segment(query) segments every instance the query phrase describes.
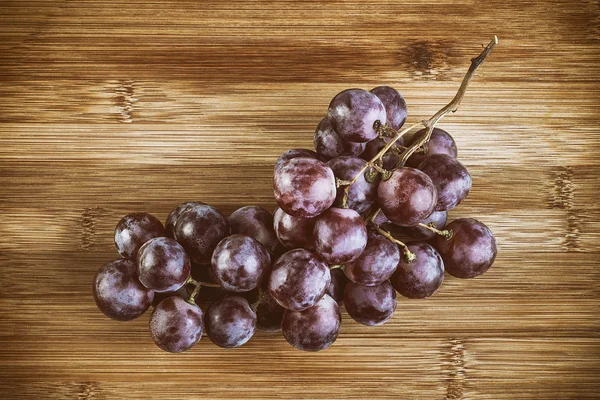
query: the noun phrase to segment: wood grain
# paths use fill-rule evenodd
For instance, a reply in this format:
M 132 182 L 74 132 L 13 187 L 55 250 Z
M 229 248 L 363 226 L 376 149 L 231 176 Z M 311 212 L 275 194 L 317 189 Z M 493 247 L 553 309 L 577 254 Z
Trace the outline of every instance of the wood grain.
M 8 399 L 286 398 L 519 399 L 593 399 L 600 394 L 600 207 L 597 200 L 600 170 L 600 7 L 597 1 L 418 1 L 161 1 L 157 0 L 27 1 L 0 1 L 0 305 L 0 397 Z M 202 200 L 229 212 L 248 203 L 274 208 L 271 185 L 272 167 L 278 155 L 289 148 L 312 146 L 312 133 L 333 95 L 345 88 L 391 84 L 406 95 L 411 122 L 431 116 L 454 95 L 468 62 L 495 33 L 501 42 L 477 73 L 459 111 L 441 123 L 458 141 L 460 159 L 469 167 L 475 185 L 469 197 L 450 217 L 473 215 L 490 226 L 498 238 L 499 256 L 492 270 L 479 278 L 467 281 L 448 277 L 440 292 L 426 301 L 400 299 L 395 317 L 381 328 L 358 327 L 345 314 L 341 337 L 329 350 L 313 355 L 293 350 L 279 334 L 258 333 L 245 347 L 232 351 L 219 350 L 206 338 L 190 353 L 175 356 L 163 353 L 152 342 L 147 331 L 148 315 L 127 324 L 108 320 L 96 308 L 91 293 L 91 279 L 102 264 L 116 257 L 111 237 L 115 223 L 126 212 L 145 209 L 163 219 L 174 205 L 183 200 Z

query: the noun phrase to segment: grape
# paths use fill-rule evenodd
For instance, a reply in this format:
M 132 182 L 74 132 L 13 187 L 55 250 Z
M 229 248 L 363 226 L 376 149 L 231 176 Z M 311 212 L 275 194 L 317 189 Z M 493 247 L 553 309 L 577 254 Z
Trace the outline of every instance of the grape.
M 334 299 L 340 306 L 343 304 L 344 290 L 348 282 L 348 280 L 346 276 L 342 270 L 338 268 L 330 270 L 331 280 L 330 284 L 325 292 Z
M 343 140 L 354 142 L 366 142 L 377 137 L 378 133 L 374 127 L 376 120 L 385 125 L 386 119 L 386 113 L 384 105 L 378 97 L 367 91 L 360 89 L 347 89 L 337 94 L 332 100 L 329 106 L 328 117 L 333 128 Z
M 433 212 L 437 202 L 437 190 L 431 179 L 423 172 L 413 168 L 404 167 L 394 170 L 389 179 L 381 182 L 378 188 L 378 195 L 380 207 L 387 217 L 395 224 L 401 226 L 412 226 L 417 224 L 426 218 Z
M 123 217 L 116 226 L 114 237 L 115 244 L 118 252 L 122 257 L 135 261 L 139 249 L 144 243 L 153 238 L 164 236 L 165 232 L 162 224 L 157 218 L 152 215 L 147 213 L 140 212 L 138 213 L 130 213 Z
M 416 240 L 427 240 L 431 239 L 438 234 L 428 229 L 418 225 L 413 226 L 405 228 L 406 233 Z M 434 211 L 431 215 L 420 222 L 426 225 L 433 224 L 433 228 L 440 230 L 444 228 L 447 218 L 447 211 Z
M 354 260 L 358 258 L 364 250 L 367 243 L 367 231 L 365 223 L 358 213 L 352 209 L 330 208 L 317 218 L 313 232 L 315 240 L 316 251 L 324 260 L 330 264 L 343 264 Z
M 336 185 L 334 173 L 324 162 L 307 158 L 296 158 L 288 161 L 279 168 L 274 176 L 274 192 L 277 203 L 286 213 L 298 217 L 309 218 L 317 216 L 333 204 L 336 194 Z
M 166 221 L 165 228 L 166 236 L 175 239 L 174 231 L 177 220 L 182 213 L 193 207 L 200 206 L 206 204 L 199 202 L 186 202 L 180 204 L 173 209 L 169 214 Z
M 436 235 L 432 243 L 443 259 L 446 271 L 452 275 L 459 278 L 471 278 L 480 275 L 488 270 L 495 260 L 497 253 L 497 246 L 495 238 L 490 229 L 484 224 L 472 218 L 459 218 L 449 224 L 444 228 L 453 232 L 453 236 L 448 240 Z
M 274 213 L 274 228 L 279 241 L 286 247 L 291 249 L 296 248 L 304 248 L 309 250 L 314 249 L 313 229 L 316 219 L 314 218 L 304 218 L 292 216 L 284 212 L 281 208 L 277 208 Z
M 367 143 L 366 147 L 364 151 L 360 157 L 366 161 L 369 161 L 375 157 L 391 139 L 387 138 L 383 139 L 379 138 L 375 138 Z M 397 153 L 394 152 L 394 150 L 401 152 L 402 150 L 398 146 L 403 144 L 402 138 L 400 138 L 384 155 L 382 158 L 382 164 L 383 168 L 389 170 L 394 169 L 399 162 L 400 158 Z
M 347 311 L 350 317 L 356 321 L 364 325 L 371 326 L 381 325 L 390 319 L 396 307 L 396 292 L 389 281 L 385 281 L 377 286 L 367 286 L 361 285 L 351 282 L 345 287 L 344 302 Z
M 215 208 L 209 205 L 202 204 L 190 208 L 180 215 L 175 225 L 175 238 L 185 249 L 193 261 L 203 264 L 209 263 L 214 249 L 221 239 L 229 235 L 230 231 L 229 225 L 226 218 Z
M 256 325 L 258 329 L 269 332 L 277 332 L 281 330 L 281 323 L 285 309 L 278 304 L 268 293 L 264 293 L 263 297 L 256 310 L 257 319 L 257 323 Z
M 301 311 L 313 306 L 320 300 L 330 283 L 330 274 L 328 266 L 309 251 L 302 249 L 295 249 L 283 254 L 276 262 L 273 267 L 270 277 L 268 289 L 270 294 L 282 307 L 296 311 Z
M 94 278 L 93 292 L 95 301 L 99 309 L 107 316 L 113 319 L 121 321 L 126 321 L 134 319 L 142 315 L 149 307 L 153 302 L 154 292 L 148 289 L 141 284 L 136 276 L 136 268 L 134 263 L 129 260 L 119 259 L 104 265 L 99 269 Z
M 416 152 L 408 159 L 406 164 L 407 166 L 417 168 L 427 156 L 434 154 L 446 154 L 454 158 L 457 158 L 457 149 L 456 144 L 452 136 L 442 129 L 434 128 L 430 139 L 426 145 L 427 150 L 426 154 Z M 407 142 L 407 146 L 410 146 L 423 138 L 426 132 L 426 129 L 422 129 L 414 133 L 411 139 Z
M 368 182 L 365 177 L 365 173 L 362 173 L 353 185 L 350 186 L 347 199 L 347 207 L 356 211 L 359 213 L 363 213 L 369 209 L 375 202 L 377 198 L 377 190 L 380 178 L 378 174 L 372 183 Z M 338 179 L 350 181 L 356 176 L 365 165 L 365 161 L 359 158 L 343 156 L 335 158 L 329 161 L 328 164 Z M 342 186 L 337 189 L 337 195 L 334 205 L 341 206 L 344 193 L 344 187 Z
M 273 227 L 273 217 L 270 212 L 261 207 L 255 206 L 245 206 L 233 212 L 228 219 L 232 234 L 243 234 L 252 237 L 262 244 L 271 254 L 279 244 L 279 241 Z
M 151 305 L 155 308 L 165 299 L 172 296 L 177 296 L 183 298 L 184 300 L 188 300 L 192 293 L 194 288 L 193 284 L 186 284 L 182 286 L 182 287 L 175 291 L 169 292 L 155 292 L 154 298 Z
M 417 299 L 429 297 L 435 293 L 442 284 L 444 277 L 444 264 L 440 255 L 431 245 L 423 242 L 417 243 L 407 243 L 408 249 L 415 254 L 416 258 L 415 262 L 409 263 L 402 259 L 399 264 L 398 267 L 390 280 L 394 288 L 402 295 L 409 298 Z
M 260 284 L 263 278 L 268 273 L 270 266 L 270 256 L 266 249 L 256 240 L 248 236 L 238 234 L 234 234 L 220 241 L 213 253 L 211 265 L 213 273 L 219 284 L 225 289 L 229 291 L 240 292 L 252 290 Z
M 384 106 L 386 111 L 386 122 L 388 126 L 398 131 L 403 126 L 407 116 L 407 106 L 405 101 L 401 94 L 393 88 L 388 86 L 378 86 L 371 90 L 370 92 L 376 95 L 380 99 Z
M 372 222 L 377 226 L 380 226 L 392 223 L 383 212 L 383 211 L 380 210 L 375 217 Z
M 341 314 L 339 306 L 334 299 L 325 294 L 316 305 L 303 311 L 296 311 L 286 310 L 283 317 L 282 326 L 282 331 L 287 342 L 298 349 L 306 351 L 318 351 L 326 349 L 337 339 L 341 325 Z
M 201 339 L 203 330 L 203 314 L 201 309 L 196 305 L 190 303 L 178 296 L 173 296 L 165 299 L 154 309 L 150 319 L 150 332 L 153 340 L 160 348 L 168 352 L 177 353 L 185 351 L 191 348 Z
M 257 316 L 248 303 L 246 299 L 236 296 L 230 296 L 217 301 L 211 304 L 207 309 L 205 318 L 206 328 L 206 332 L 211 341 L 219 347 L 228 348 L 233 348 L 238 347 L 246 343 L 253 335 L 256 328 Z
M 400 252 L 397 245 L 376 231 L 369 231 L 367 244 L 363 252 L 356 260 L 346 263 L 343 271 L 349 280 L 362 285 L 372 286 L 377 285 L 389 279 L 394 272 L 400 260 Z
M 356 143 L 343 140 L 332 128 L 328 118 L 326 116 L 319 124 L 316 129 L 314 139 L 314 144 L 315 150 L 327 160 L 333 158 L 346 155 L 349 156 L 358 156 L 365 150 L 365 143 Z
M 420 164 L 419 169 L 429 176 L 437 189 L 438 195 L 438 201 L 435 210 L 438 211 L 448 210 L 456 207 L 469 193 L 472 184 L 471 177 L 466 168 L 456 159 L 444 154 L 434 154 L 429 156 Z
M 325 162 L 326 160 L 324 157 L 316 152 L 308 149 L 290 149 L 282 154 L 278 159 L 275 165 L 274 169 L 274 173 L 276 173 L 280 167 L 288 161 L 292 159 L 299 158 L 307 158 L 314 159 Z
M 175 291 L 182 287 L 190 276 L 191 266 L 189 258 L 181 245 L 172 239 L 164 237 L 151 239 L 139 249 L 137 266 L 140 281 L 144 286 L 157 292 L 164 292 Z

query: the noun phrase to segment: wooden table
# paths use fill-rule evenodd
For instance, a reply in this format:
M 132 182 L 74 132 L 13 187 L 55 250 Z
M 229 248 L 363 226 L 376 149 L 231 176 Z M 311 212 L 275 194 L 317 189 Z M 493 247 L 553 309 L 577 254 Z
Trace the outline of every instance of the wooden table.
M 0 11 L 0 398 L 73 399 L 170 398 L 264 398 L 565 399 L 600 397 L 600 252 L 598 191 L 600 168 L 600 9 L 597 1 L 486 1 L 369 2 L 163 1 L 3 1 Z M 410 123 L 428 117 L 452 98 L 471 59 L 495 33 L 501 42 L 475 76 L 459 112 L 441 123 L 458 141 L 460 158 L 473 175 L 473 191 L 451 217 L 474 216 L 489 225 L 498 237 L 499 257 L 491 271 L 471 281 L 447 277 L 441 291 L 427 301 L 400 299 L 394 319 L 379 328 L 355 325 L 346 314 L 340 338 L 329 350 L 315 354 L 296 351 L 278 334 L 258 333 L 245 347 L 226 352 L 204 339 L 193 350 L 181 355 L 165 354 L 154 345 L 147 331 L 149 313 L 127 324 L 105 318 L 94 305 L 90 284 L 97 269 L 117 256 L 111 239 L 116 222 L 128 211 L 149 211 L 163 219 L 175 204 L 196 199 L 220 207 L 226 214 L 247 203 L 274 208 L 271 183 L 273 163 L 286 148 L 312 147 L 312 134 L 333 95 L 347 87 L 397 86 L 408 102 Z

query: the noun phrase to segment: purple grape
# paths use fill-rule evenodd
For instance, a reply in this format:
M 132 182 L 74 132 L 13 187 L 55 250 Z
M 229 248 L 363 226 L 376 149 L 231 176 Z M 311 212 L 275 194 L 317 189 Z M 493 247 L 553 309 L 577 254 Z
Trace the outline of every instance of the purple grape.
M 454 158 L 457 158 L 457 146 L 452 136 L 442 129 L 434 128 L 430 139 L 426 145 L 427 151 L 425 154 L 418 152 L 414 153 L 407 161 L 406 165 L 410 167 L 417 168 L 427 156 L 434 154 L 446 154 Z M 423 138 L 426 132 L 426 129 L 421 129 L 415 133 L 407 143 L 407 146 L 410 146 Z
M 395 170 L 389 179 L 381 182 L 378 188 L 378 195 L 380 207 L 385 214 L 394 224 L 405 227 L 408 226 L 414 226 L 426 218 L 433 212 L 437 202 L 437 190 L 430 177 L 421 171 L 413 168 L 404 167 Z
M 376 120 L 385 125 L 386 119 L 386 113 L 384 105 L 378 97 L 367 91 L 360 89 L 347 89 L 337 94 L 332 100 L 329 106 L 328 117 L 333 128 L 343 140 L 354 142 L 367 142 L 377 137 L 378 133 L 374 127 Z
M 94 278 L 93 292 L 95 301 L 99 309 L 107 316 L 115 320 L 124 321 L 132 320 L 142 315 L 149 307 L 152 303 L 155 293 L 141 284 L 136 276 L 136 268 L 134 263 L 129 260 L 119 259 L 104 265 L 99 269 Z
M 251 308 L 246 299 L 236 296 L 230 296 L 217 301 L 211 304 L 207 309 L 205 318 L 206 332 L 211 341 L 218 346 L 224 348 L 233 348 L 238 347 L 246 343 L 254 334 L 256 327 L 257 317 L 255 311 Z
M 219 284 L 226 290 L 236 292 L 242 292 L 251 290 L 257 287 L 268 273 L 270 268 L 270 256 L 267 250 L 256 240 L 248 236 L 235 234 L 225 238 L 218 244 L 213 253 L 211 265 L 213 273 Z
M 271 254 L 280 243 L 273 227 L 273 217 L 270 212 L 259 206 L 245 206 L 233 212 L 228 219 L 232 234 L 241 234 L 249 236 L 260 242 Z
M 380 179 L 378 174 L 372 183 L 367 181 L 363 172 L 352 186 L 350 186 L 347 199 L 347 207 L 360 213 L 364 213 L 374 204 L 377 199 L 377 190 Z M 328 164 L 338 179 L 350 181 L 356 176 L 365 165 L 365 161 L 359 158 L 343 156 L 335 158 L 329 161 Z M 342 205 L 342 201 L 345 187 L 342 186 L 337 189 L 337 196 L 334 204 L 338 207 Z
M 383 212 L 383 211 L 380 210 L 372 221 L 374 225 L 379 226 L 387 225 L 392 223 Z
M 431 245 L 423 242 L 407 243 L 409 250 L 416 256 L 416 260 L 410 264 L 403 259 L 399 263 L 398 267 L 390 280 L 395 290 L 405 297 L 416 299 L 426 298 L 432 295 L 438 290 L 442 283 L 444 278 L 444 264 L 440 255 Z
M 285 309 L 278 304 L 268 293 L 264 293 L 263 297 L 256 310 L 257 320 L 257 328 L 263 331 L 272 332 L 277 332 L 281 330 L 281 323 Z
M 364 151 L 360 157 L 366 161 L 373 159 L 390 140 L 389 138 L 382 139 L 380 138 L 375 138 L 367 143 L 366 147 Z M 384 155 L 382 158 L 382 165 L 384 169 L 390 170 L 394 169 L 399 162 L 400 158 L 394 150 L 400 151 L 399 147 L 403 142 L 401 137 Z
M 173 209 L 169 214 L 166 221 L 165 228 L 166 236 L 175 239 L 174 233 L 175 225 L 180 215 L 184 212 L 193 207 L 194 207 L 206 204 L 199 202 L 186 202 L 180 204 Z
M 345 287 L 344 303 L 349 316 L 357 322 L 369 326 L 375 326 L 383 324 L 391 318 L 396 307 L 396 292 L 389 281 L 385 281 L 377 286 L 367 286 L 361 285 L 351 282 Z
M 386 122 L 388 126 L 398 131 L 403 126 L 407 116 L 407 106 L 405 100 L 399 92 L 390 86 L 379 86 L 369 91 L 374 94 L 380 99 L 384 106 L 386 111 Z
M 210 263 L 212 253 L 217 244 L 225 237 L 229 235 L 230 231 L 229 225 L 227 220 L 220 211 L 214 207 L 203 204 L 189 208 L 179 216 L 175 225 L 175 239 L 182 245 L 193 261 L 202 264 Z
M 298 349 L 305 351 L 319 351 L 327 348 L 334 343 L 338 336 L 341 325 L 341 314 L 339 306 L 334 299 L 325 294 L 316 305 L 303 311 L 296 311 L 286 310 L 283 317 L 282 326 L 282 330 L 285 338 L 288 343 Z
M 160 237 L 149 240 L 141 247 L 138 254 L 137 268 L 140 282 L 148 288 L 158 292 L 172 292 L 177 290 L 185 284 L 190 275 L 191 269 L 191 264 L 189 258 L 181 245 L 174 240 L 166 237 Z
M 431 215 L 420 222 L 426 225 L 433 224 L 433 228 L 440 230 L 444 229 L 447 219 L 447 211 L 434 211 Z M 431 239 L 437 235 L 436 233 L 419 225 L 414 226 L 405 228 L 406 233 L 416 240 L 427 240 Z
M 358 156 L 365 150 L 365 143 L 356 143 L 343 140 L 332 128 L 328 118 L 326 116 L 319 124 L 316 129 L 314 139 L 314 144 L 315 150 L 327 160 L 333 158 L 341 156 Z
M 168 352 L 177 353 L 185 351 L 191 348 L 201 339 L 203 330 L 203 314 L 201 309 L 196 305 L 190 303 L 178 296 L 173 296 L 165 299 L 154 309 L 150 319 L 150 332 L 153 340 L 160 348 Z
M 331 280 L 330 284 L 325 292 L 334 299 L 340 306 L 343 304 L 344 292 L 345 287 L 348 282 L 348 280 L 342 269 L 337 268 L 330 270 Z
M 296 311 L 301 311 L 313 306 L 319 301 L 324 294 L 330 283 L 330 274 L 328 266 L 311 252 L 303 249 L 295 249 L 283 254 L 276 262 L 273 267 L 270 277 L 268 289 L 270 294 L 282 307 Z
M 281 208 L 277 208 L 274 213 L 274 228 L 279 241 L 286 247 L 290 249 L 299 248 L 304 248 L 310 250 L 314 249 L 313 230 L 316 219 L 314 218 L 305 218 L 292 216 L 284 212 Z
M 324 163 L 315 159 L 303 158 L 296 158 L 288 161 L 279 168 L 274 176 L 274 195 L 279 206 L 287 213 L 296 217 L 311 218 L 320 214 L 332 205 L 335 200 L 336 192 L 336 181 L 332 170 Z
M 432 244 L 442 257 L 446 271 L 452 275 L 459 278 L 472 278 L 482 274 L 490 268 L 496 258 L 497 252 L 497 246 L 495 238 L 490 229 L 484 224 L 472 218 L 459 218 L 449 224 L 444 228 L 453 232 L 453 235 L 448 241 L 438 235 L 433 239 Z
M 314 159 L 325 162 L 327 160 L 323 156 L 312 150 L 306 149 L 290 149 L 282 154 L 278 159 L 274 167 L 274 173 L 276 173 L 283 164 L 292 159 L 299 158 L 307 158 Z
M 364 250 L 367 243 L 367 231 L 365 223 L 357 212 L 351 209 L 331 208 L 317 218 L 313 232 L 315 240 L 316 251 L 324 260 L 330 264 L 343 264 L 354 260 L 358 258 Z
M 343 271 L 349 280 L 362 285 L 371 286 L 377 285 L 389 279 L 394 272 L 400 261 L 400 252 L 397 245 L 376 231 L 369 231 L 367 244 L 363 252 L 356 260 L 346 263 Z
M 429 156 L 420 164 L 419 169 L 429 176 L 437 189 L 438 195 L 438 201 L 435 210 L 440 211 L 449 210 L 456 207 L 468 194 L 471 188 L 472 181 L 470 175 L 464 165 L 454 158 L 444 154 L 434 154 Z
M 142 212 L 128 214 L 121 219 L 115 229 L 114 240 L 118 253 L 123 257 L 135 261 L 139 249 L 144 243 L 153 238 L 158 237 L 165 236 L 164 228 L 162 224 L 157 218 L 150 214 Z

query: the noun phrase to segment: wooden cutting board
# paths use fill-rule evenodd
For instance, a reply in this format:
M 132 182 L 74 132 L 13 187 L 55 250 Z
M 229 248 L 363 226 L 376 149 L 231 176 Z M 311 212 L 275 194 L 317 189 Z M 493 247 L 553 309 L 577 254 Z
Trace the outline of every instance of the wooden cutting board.
M 366 1 L 78 1 L 4 1 L 0 7 L 0 398 L 62 399 L 239 398 L 583 399 L 600 397 L 600 209 L 598 198 L 600 167 L 600 8 L 597 1 Z M 289 148 L 312 147 L 312 135 L 331 98 L 341 89 L 389 84 L 401 90 L 409 105 L 409 123 L 427 118 L 452 98 L 472 57 L 496 34 L 501 41 L 475 76 L 459 111 L 439 124 L 457 139 L 460 159 L 474 176 L 471 196 L 449 217 L 472 216 L 488 224 L 498 238 L 499 256 L 492 270 L 473 280 L 448 277 L 440 291 L 429 300 L 400 299 L 394 318 L 380 328 L 361 327 L 344 314 L 341 337 L 329 350 L 315 354 L 296 351 L 278 334 L 258 333 L 245 347 L 228 351 L 217 348 L 206 337 L 193 350 L 178 356 L 157 349 L 147 331 L 149 313 L 130 323 L 119 323 L 103 317 L 94 304 L 90 285 L 97 268 L 117 257 L 112 240 L 114 225 L 128 211 L 148 211 L 163 219 L 179 201 L 200 200 L 230 212 L 245 204 L 257 204 L 273 210 L 272 167 L 278 155 Z

